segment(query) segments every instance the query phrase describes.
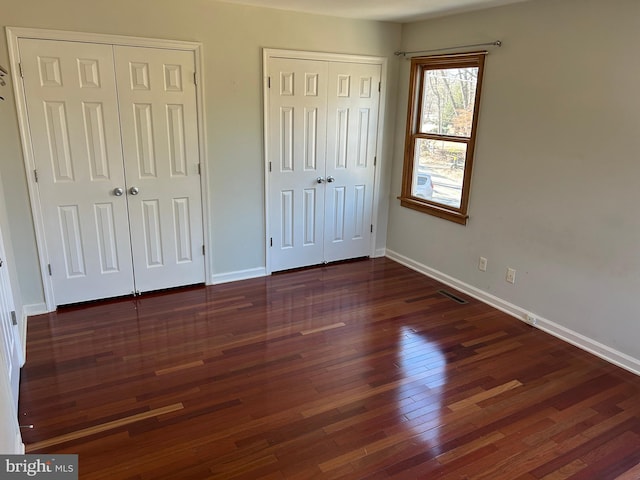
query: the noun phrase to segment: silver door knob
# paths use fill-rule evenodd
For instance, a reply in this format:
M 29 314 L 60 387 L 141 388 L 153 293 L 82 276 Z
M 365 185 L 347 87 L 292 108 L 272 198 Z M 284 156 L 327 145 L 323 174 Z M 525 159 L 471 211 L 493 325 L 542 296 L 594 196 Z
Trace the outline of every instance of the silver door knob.
M 335 181 L 335 178 L 331 176 L 328 176 L 326 180 L 329 183 L 331 183 Z
M 324 178 L 322 177 L 317 177 L 316 181 L 317 181 L 318 184 L 322 184 L 324 182 Z
M 116 196 L 122 196 L 124 193 L 124 189 L 120 187 L 118 187 L 113 190 L 113 195 Z
M 137 195 L 139 192 L 139 188 L 134 186 L 130 188 L 129 193 L 132 195 Z

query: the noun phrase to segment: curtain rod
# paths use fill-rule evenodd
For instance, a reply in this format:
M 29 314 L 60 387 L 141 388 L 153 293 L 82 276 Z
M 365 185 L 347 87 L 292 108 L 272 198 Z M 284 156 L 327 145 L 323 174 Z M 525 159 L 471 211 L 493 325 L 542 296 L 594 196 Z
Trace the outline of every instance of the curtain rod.
M 443 48 L 431 49 L 427 50 L 409 51 L 395 51 L 393 55 L 406 57 L 408 55 L 423 53 L 427 53 L 443 51 L 463 48 L 467 48 L 487 46 L 495 46 L 499 47 L 502 46 L 502 41 L 496 39 L 496 41 L 484 43 L 464 45 Z

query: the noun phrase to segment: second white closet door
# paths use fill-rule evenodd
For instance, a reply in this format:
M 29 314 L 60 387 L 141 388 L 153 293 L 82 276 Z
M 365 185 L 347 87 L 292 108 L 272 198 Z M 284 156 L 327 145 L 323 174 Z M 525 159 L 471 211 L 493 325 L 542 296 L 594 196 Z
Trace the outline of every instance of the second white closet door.
M 270 57 L 268 65 L 269 78 L 267 134 L 270 162 L 269 185 L 269 208 L 270 266 L 272 271 L 277 271 L 370 255 L 371 231 L 379 103 L 380 64 L 373 64 Z

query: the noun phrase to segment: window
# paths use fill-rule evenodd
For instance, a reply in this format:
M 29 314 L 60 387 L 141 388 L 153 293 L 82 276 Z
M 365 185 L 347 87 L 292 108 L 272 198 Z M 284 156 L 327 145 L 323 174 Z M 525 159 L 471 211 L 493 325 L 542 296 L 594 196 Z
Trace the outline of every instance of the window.
M 466 225 L 468 217 L 467 212 L 480 95 L 485 52 L 413 58 L 411 62 L 411 77 L 401 201 L 400 205 Z

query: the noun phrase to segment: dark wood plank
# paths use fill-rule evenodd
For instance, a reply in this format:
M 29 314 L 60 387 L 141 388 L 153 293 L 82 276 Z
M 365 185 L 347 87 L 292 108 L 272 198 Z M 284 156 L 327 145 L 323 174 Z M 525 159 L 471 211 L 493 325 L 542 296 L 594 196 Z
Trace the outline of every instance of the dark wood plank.
M 437 293 L 445 286 L 385 258 L 325 266 L 224 285 L 184 289 L 69 308 L 29 319 L 28 360 L 22 375 L 20 406 L 21 423 L 33 423 L 36 428 L 23 432 L 28 452 L 79 453 L 81 479 L 299 479 L 478 478 L 499 479 L 636 478 L 640 459 L 640 379 L 475 300 L 461 305 Z

